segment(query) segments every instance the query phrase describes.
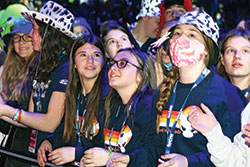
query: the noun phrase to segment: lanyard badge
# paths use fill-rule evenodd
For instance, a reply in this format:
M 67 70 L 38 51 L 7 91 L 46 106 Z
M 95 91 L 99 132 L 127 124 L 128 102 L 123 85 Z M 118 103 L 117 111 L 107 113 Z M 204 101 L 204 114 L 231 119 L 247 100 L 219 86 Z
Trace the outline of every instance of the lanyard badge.
M 84 122 L 84 118 L 86 111 L 87 106 L 87 102 L 85 99 L 85 103 L 82 115 L 81 122 L 80 121 L 79 114 L 80 106 L 79 102 L 80 104 L 80 94 L 78 94 L 77 103 L 76 119 L 77 132 L 78 140 L 78 144 L 80 147 L 81 143 L 81 132 Z
M 125 125 L 128 118 L 128 114 L 127 113 L 123 121 L 121 130 L 119 134 L 118 141 L 117 139 L 117 144 L 114 149 L 112 148 L 111 143 L 112 143 L 111 141 L 113 136 L 114 130 L 115 125 L 120 111 L 121 107 L 120 105 L 117 110 L 113 124 L 111 130 L 110 129 L 109 142 L 108 141 L 109 146 L 108 147 L 109 151 L 113 151 L 113 149 L 115 153 L 117 149 L 117 145 L 119 147 L 121 152 L 123 153 L 125 152 L 125 148 L 123 146 L 119 146 L 120 143 L 119 142 L 121 136 L 119 135 L 126 129 Z M 128 109 L 130 112 L 132 104 L 132 103 L 131 102 Z
M 178 115 L 169 133 L 169 128 L 170 120 L 174 105 L 176 96 L 176 92 L 177 86 L 179 82 L 179 79 L 175 84 L 173 90 L 172 98 L 171 99 L 168 113 L 166 125 L 166 132 L 168 133 L 167 142 L 166 140 L 166 145 L 165 154 L 170 154 L 170 150 L 173 142 L 174 134 L 177 123 L 179 119 L 180 118 L 186 103 L 193 89 L 197 87 L 197 85 L 201 83 L 201 82 L 205 77 L 208 72 L 209 72 L 207 68 L 205 68 L 200 75 L 193 85 L 185 99 L 182 105 Z
M 30 140 L 29 144 L 28 151 L 32 153 L 35 153 L 36 144 L 37 140 L 37 130 L 33 129 L 31 131 Z

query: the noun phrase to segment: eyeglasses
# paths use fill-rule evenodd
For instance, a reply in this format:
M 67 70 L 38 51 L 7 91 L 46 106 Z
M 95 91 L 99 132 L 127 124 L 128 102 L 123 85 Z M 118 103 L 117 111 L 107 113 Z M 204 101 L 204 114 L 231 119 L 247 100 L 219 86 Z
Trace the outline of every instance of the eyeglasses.
M 31 42 L 32 41 L 32 37 L 31 36 L 26 34 L 27 35 L 21 35 L 23 36 L 18 35 L 14 35 L 13 38 L 12 37 L 14 43 L 17 43 L 21 41 L 22 38 L 23 40 L 23 41 L 27 42 Z
M 119 69 L 124 69 L 127 65 L 128 63 L 141 70 L 142 70 L 142 68 L 132 63 L 127 60 L 122 59 L 117 61 L 113 60 L 110 60 L 108 63 L 109 68 L 111 68 L 115 63 L 116 65 Z

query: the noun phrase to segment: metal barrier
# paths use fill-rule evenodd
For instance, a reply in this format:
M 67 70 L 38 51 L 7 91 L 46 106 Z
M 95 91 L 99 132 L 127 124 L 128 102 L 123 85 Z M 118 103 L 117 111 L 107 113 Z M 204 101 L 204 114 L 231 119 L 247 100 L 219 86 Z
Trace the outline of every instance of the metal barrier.
M 5 148 L 0 148 L 0 155 L 2 156 L 11 157 L 22 160 L 28 162 L 32 165 L 34 165 L 38 166 L 37 159 L 22 155 L 12 152 L 8 150 L 3 149 Z M 66 167 L 64 166 L 57 166 L 52 163 L 48 162 L 46 162 L 45 165 L 47 167 Z

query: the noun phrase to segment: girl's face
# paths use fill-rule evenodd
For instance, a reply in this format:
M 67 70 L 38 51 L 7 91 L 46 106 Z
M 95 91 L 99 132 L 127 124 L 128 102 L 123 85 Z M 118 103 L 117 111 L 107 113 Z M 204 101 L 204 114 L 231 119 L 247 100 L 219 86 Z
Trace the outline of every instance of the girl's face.
M 77 70 L 81 79 L 83 80 L 87 80 L 96 79 L 98 76 L 102 68 L 104 62 L 103 58 L 103 54 L 99 48 L 89 43 L 85 43 L 83 46 L 79 47 L 76 51 L 74 60 L 75 62 L 75 67 Z
M 105 39 L 105 43 L 106 49 L 110 58 L 112 58 L 116 55 L 117 51 L 123 48 L 131 48 L 132 46 L 132 45 L 127 34 L 122 31 L 117 29 L 118 30 L 113 30 L 109 31 L 107 35 L 106 35 L 104 39 Z
M 187 66 L 189 66 L 197 63 L 204 59 L 204 57 L 208 54 L 205 48 L 205 42 L 201 32 L 193 26 L 191 25 L 182 25 L 176 27 L 173 33 L 173 36 L 170 42 L 169 48 L 172 61 L 174 65 L 180 68 Z
M 30 34 L 32 38 L 32 42 L 34 50 L 39 52 L 41 50 L 42 38 L 39 31 L 39 27 L 37 23 L 36 22 L 36 21 L 31 22 L 33 23 L 33 27 L 31 32 Z
M 124 51 L 120 52 L 116 55 L 111 63 L 109 71 L 108 70 L 109 85 L 113 88 L 117 90 L 121 88 L 121 89 L 130 90 L 136 90 L 139 85 L 140 81 L 141 81 L 141 77 L 138 71 L 140 70 L 140 67 L 136 57 L 129 51 Z
M 12 39 L 14 44 L 14 49 L 15 51 L 18 55 L 26 60 L 30 59 L 29 58 L 32 54 L 34 50 L 33 51 L 32 39 L 30 35 L 21 33 L 18 33 L 14 34 Z
M 187 37 L 190 40 L 196 40 L 203 44 L 204 46 L 205 44 L 205 42 L 201 32 L 195 27 L 192 25 L 181 25 L 176 27 L 173 33 L 173 35 L 172 39 L 177 38 L 183 36 Z
M 229 38 L 225 45 L 224 51 L 224 55 L 221 56 L 221 60 L 223 65 L 224 65 L 226 71 L 230 76 L 235 77 L 239 77 L 250 76 L 250 41 L 245 38 L 241 37 L 231 37 L 233 38 Z
M 183 5 L 179 5 L 175 4 L 177 5 L 173 5 L 167 9 L 166 8 L 165 18 L 166 22 L 173 20 L 180 16 L 180 15 L 185 13 L 186 11 Z

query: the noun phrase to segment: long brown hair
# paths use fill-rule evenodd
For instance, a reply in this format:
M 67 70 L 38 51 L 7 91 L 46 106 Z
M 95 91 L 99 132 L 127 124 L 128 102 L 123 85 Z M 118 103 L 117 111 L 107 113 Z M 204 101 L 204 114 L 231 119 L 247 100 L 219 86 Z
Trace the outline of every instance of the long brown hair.
M 12 39 L 9 43 L 5 61 L 4 63 L 2 75 L 3 91 L 6 95 L 8 100 L 23 102 L 24 101 L 28 98 L 29 94 L 29 87 L 28 80 L 29 82 L 32 78 L 30 75 L 30 71 L 32 68 L 35 58 L 36 53 L 34 51 L 27 60 L 26 62 L 24 58 L 23 58 L 18 55 L 14 48 L 14 44 Z
M 160 96 L 156 106 L 159 112 L 162 112 L 163 106 L 163 105 L 167 103 L 170 97 L 171 92 L 173 87 L 175 83 L 179 77 L 179 72 L 177 67 L 173 66 L 173 69 L 169 72 L 168 72 L 166 77 L 164 79 L 162 84 L 160 88 Z M 204 58 L 204 62 L 207 67 L 210 67 L 216 64 L 218 58 L 219 52 L 219 50 L 215 43 L 212 40 L 202 33 L 201 33 L 203 38 L 205 42 L 205 47 L 208 52 L 208 55 Z M 171 32 L 170 39 L 163 44 L 166 45 L 165 48 L 169 48 L 166 46 L 168 46 L 171 38 L 172 38 L 174 29 Z M 157 118 L 157 132 L 159 132 L 160 115 L 158 115 Z M 169 54 L 169 49 L 168 52 Z
M 91 91 L 88 96 L 87 101 L 87 106 L 85 115 L 83 128 L 87 136 L 87 139 L 90 140 L 91 138 L 91 131 L 93 127 L 93 125 L 94 117 L 97 116 L 97 112 L 99 104 L 101 92 L 101 82 L 106 62 L 106 58 L 104 55 L 104 48 L 102 43 L 101 40 L 96 37 L 92 38 L 92 37 L 88 38 L 84 36 L 82 36 L 77 39 L 74 43 L 71 49 L 70 56 L 70 65 L 68 83 L 66 91 L 66 105 L 65 126 L 63 136 L 64 142 L 68 143 L 76 138 L 73 132 L 76 125 L 75 118 L 77 98 L 78 94 L 81 90 L 81 87 L 80 78 L 76 68 L 75 67 L 75 54 L 78 48 L 79 48 L 85 44 L 85 43 L 89 43 L 95 46 L 100 49 L 103 55 L 103 60 L 104 58 L 102 69 Z
M 58 59 L 64 52 L 66 56 L 70 53 L 70 49 L 72 45 L 73 41 L 73 39 L 72 39 L 60 31 L 40 21 L 36 20 L 36 21 L 39 26 L 39 31 L 42 38 L 44 38 L 42 45 L 40 58 L 40 62 L 36 63 L 35 66 L 32 71 L 32 76 L 33 74 L 35 80 L 36 79 L 40 82 L 45 82 L 49 79 L 50 75 L 55 68 L 57 67 L 58 63 Z M 38 74 L 35 73 L 38 68 Z
M 139 64 L 140 69 L 138 69 L 138 73 L 142 76 L 142 80 L 138 87 L 136 91 L 131 98 L 126 106 L 125 111 L 126 111 L 128 116 L 134 113 L 137 102 L 141 94 L 145 92 L 146 90 L 151 89 L 155 89 L 157 88 L 156 79 L 156 75 L 153 60 L 145 53 L 138 49 L 134 48 L 123 48 L 125 49 L 120 49 L 117 53 L 117 54 L 121 52 L 128 51 L 132 53 L 136 58 Z M 111 115 L 110 110 L 115 104 L 110 102 L 118 96 L 116 91 L 114 90 L 116 89 L 111 88 L 111 90 L 105 101 L 106 118 L 105 119 L 105 128 L 107 128 L 109 124 L 110 117 Z

